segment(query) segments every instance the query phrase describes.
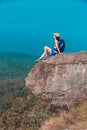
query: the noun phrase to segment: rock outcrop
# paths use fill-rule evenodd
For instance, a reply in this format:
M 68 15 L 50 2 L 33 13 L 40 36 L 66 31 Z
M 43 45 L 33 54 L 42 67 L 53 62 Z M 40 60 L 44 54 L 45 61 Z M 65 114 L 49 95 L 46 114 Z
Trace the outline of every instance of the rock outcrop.
M 87 99 L 87 52 L 80 52 L 78 53 L 66 53 L 59 55 L 52 56 L 46 60 L 36 63 L 34 67 L 32 69 L 27 78 L 25 79 L 26 87 L 30 88 L 35 95 L 38 95 L 43 99 L 50 102 L 55 105 L 62 106 L 63 106 L 67 105 L 68 107 L 79 104 L 80 103 Z

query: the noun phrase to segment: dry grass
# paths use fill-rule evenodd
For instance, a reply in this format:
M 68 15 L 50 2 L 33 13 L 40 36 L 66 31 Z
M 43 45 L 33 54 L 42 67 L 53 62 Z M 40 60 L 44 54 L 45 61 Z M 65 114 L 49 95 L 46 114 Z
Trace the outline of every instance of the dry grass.
M 52 118 L 48 120 L 44 123 L 40 129 L 41 130 L 62 130 L 66 129 L 71 130 L 87 130 L 87 102 L 86 102 L 81 105 L 77 107 L 72 108 L 69 112 L 64 111 L 60 113 L 60 116 L 58 117 Z

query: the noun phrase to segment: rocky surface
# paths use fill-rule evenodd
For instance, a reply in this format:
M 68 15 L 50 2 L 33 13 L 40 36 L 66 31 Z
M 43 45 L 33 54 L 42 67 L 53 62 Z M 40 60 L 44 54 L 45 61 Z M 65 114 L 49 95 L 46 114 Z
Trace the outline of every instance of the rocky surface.
M 55 105 L 63 107 L 64 106 L 68 106 L 68 107 L 79 104 L 80 103 L 87 99 L 87 52 L 80 52 L 78 53 L 66 53 L 59 55 L 52 56 L 49 58 L 41 62 L 36 63 L 34 67 L 33 67 L 31 71 L 25 79 L 26 87 L 29 87 L 35 95 L 39 95 L 39 96 L 47 101 L 48 101 Z

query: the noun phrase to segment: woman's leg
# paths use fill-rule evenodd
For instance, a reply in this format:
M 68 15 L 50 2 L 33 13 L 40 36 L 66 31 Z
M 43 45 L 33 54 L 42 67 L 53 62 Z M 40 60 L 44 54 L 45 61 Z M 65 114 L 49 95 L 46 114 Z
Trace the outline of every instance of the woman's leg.
M 44 52 L 39 59 L 41 59 L 45 58 L 49 55 L 51 54 L 51 48 L 47 47 L 49 46 L 44 46 Z
M 46 46 L 44 47 L 44 51 L 46 55 L 46 56 L 51 54 L 52 50 L 50 47 Z
M 42 60 L 44 58 L 45 58 L 49 55 L 51 54 L 52 50 L 50 47 L 46 46 L 44 46 L 44 53 L 39 57 L 41 58 L 39 58 L 35 61 Z

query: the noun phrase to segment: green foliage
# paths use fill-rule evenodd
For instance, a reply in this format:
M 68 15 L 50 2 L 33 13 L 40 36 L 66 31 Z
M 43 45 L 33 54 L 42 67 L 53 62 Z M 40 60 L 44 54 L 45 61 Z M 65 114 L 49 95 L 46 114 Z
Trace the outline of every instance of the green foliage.
M 44 121 L 52 115 L 49 110 L 50 110 L 51 105 L 46 102 L 41 100 L 41 99 L 38 98 L 34 99 L 36 97 L 32 97 L 34 96 L 32 95 L 29 100 L 24 100 L 24 99 L 20 97 L 15 99 L 15 100 L 11 108 L 7 111 L 3 113 L 0 119 L 0 128 L 8 130 L 21 130 L 19 129 L 24 130 L 38 130 L 42 124 L 43 122 Z M 28 103 L 31 102 L 32 102 L 32 105 L 29 106 Z
M 34 64 L 35 57 L 33 56 L 21 53 L 16 53 L 10 52 L 12 53 L 0 53 L 0 114 L 6 110 L 11 107 L 14 101 L 17 97 L 22 97 L 24 100 L 27 96 L 27 95 L 31 94 L 31 91 L 29 89 L 25 88 L 25 83 L 24 79 L 26 75 L 27 75 Z
M 0 109 L 3 113 L 4 110 L 6 110 L 11 107 L 14 101 L 17 97 L 23 97 L 21 98 L 26 99 L 28 95 L 32 95 L 32 94 L 31 90 L 30 90 L 25 87 L 25 83 L 23 78 L 15 78 L 13 79 L 6 79 L 0 80 Z

